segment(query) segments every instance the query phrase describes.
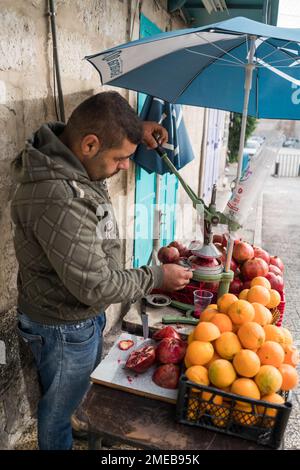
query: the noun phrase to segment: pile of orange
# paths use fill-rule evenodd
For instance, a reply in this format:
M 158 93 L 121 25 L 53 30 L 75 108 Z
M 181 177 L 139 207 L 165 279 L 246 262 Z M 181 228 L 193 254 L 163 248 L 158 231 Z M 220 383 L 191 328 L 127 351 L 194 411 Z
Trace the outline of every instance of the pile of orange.
M 238 299 L 234 294 L 228 293 L 219 298 L 217 304 L 211 305 L 201 314 L 200 321 L 189 336 L 187 349 L 185 358 L 186 372 L 188 379 L 197 384 L 209 386 L 240 395 L 246 398 L 265 401 L 277 404 L 283 404 L 284 400 L 278 392 L 283 391 L 288 391 L 296 387 L 298 383 L 298 375 L 295 368 L 299 361 L 299 352 L 293 344 L 293 338 L 288 329 L 272 325 L 272 315 L 269 309 L 277 305 L 280 301 L 280 295 L 271 289 L 266 278 L 257 277 L 252 280 L 249 292 L 242 291 Z M 269 408 L 264 411 L 264 406 L 257 406 L 254 413 L 252 404 L 237 400 L 234 407 L 235 419 L 241 424 L 254 425 L 258 419 L 256 412 L 274 418 L 277 412 L 276 408 Z M 217 395 L 202 391 L 202 399 L 208 405 L 202 406 L 201 411 L 214 415 L 214 421 L 216 425 L 225 426 L 229 416 L 228 412 L 218 420 L 215 416 L 224 414 L 224 406 L 228 404 L 227 399 Z

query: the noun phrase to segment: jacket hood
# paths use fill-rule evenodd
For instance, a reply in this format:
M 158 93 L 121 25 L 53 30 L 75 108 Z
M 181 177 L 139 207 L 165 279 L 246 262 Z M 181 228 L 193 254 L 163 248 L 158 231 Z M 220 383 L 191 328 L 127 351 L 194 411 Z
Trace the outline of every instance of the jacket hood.
M 14 181 L 18 183 L 25 183 L 46 180 L 62 179 L 80 181 L 89 181 L 90 179 L 84 167 L 76 156 L 72 152 L 58 137 L 64 129 L 65 124 L 58 122 L 43 124 L 26 142 L 25 147 L 15 159 L 12 163 L 12 173 Z

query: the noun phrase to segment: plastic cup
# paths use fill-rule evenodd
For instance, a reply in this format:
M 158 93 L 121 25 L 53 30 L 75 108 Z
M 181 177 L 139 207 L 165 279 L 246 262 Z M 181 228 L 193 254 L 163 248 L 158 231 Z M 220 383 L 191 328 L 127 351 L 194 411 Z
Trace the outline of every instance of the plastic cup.
M 194 292 L 194 317 L 199 318 L 200 318 L 201 312 L 211 303 L 213 295 L 213 293 L 209 291 L 203 290 L 197 290 L 195 291 Z

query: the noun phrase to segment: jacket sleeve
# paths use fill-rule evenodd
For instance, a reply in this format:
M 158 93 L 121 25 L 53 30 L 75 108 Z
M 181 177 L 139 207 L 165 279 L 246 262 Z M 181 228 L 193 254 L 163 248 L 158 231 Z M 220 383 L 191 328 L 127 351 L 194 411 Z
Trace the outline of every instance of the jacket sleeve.
M 68 291 L 84 304 L 89 306 L 97 303 L 104 304 L 116 303 L 129 300 L 134 301 L 146 294 L 154 288 L 162 286 L 163 274 L 161 267 L 149 267 L 145 266 L 138 269 L 116 269 L 111 266 L 115 265 L 103 249 L 105 242 L 97 233 L 97 227 L 99 219 L 89 201 L 83 198 L 74 198 L 76 199 L 54 201 L 48 206 L 43 214 L 36 222 L 34 226 L 34 232 L 37 239 L 53 268 Z

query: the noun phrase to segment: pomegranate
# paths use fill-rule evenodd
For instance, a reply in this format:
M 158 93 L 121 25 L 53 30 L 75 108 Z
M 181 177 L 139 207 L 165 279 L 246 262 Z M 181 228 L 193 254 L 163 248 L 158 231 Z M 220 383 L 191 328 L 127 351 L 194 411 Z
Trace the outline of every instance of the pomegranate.
M 265 250 L 259 247 L 257 247 L 253 246 L 254 252 L 254 257 L 256 258 L 260 258 L 264 260 L 268 265 L 270 262 L 270 257 L 269 253 Z
M 177 241 L 173 241 L 167 246 L 170 247 L 175 247 L 179 252 L 180 256 L 184 256 L 183 253 L 185 253 L 187 249 L 183 244 Z
M 178 384 L 180 375 L 180 366 L 173 364 L 163 364 L 156 369 L 152 377 L 152 379 L 158 386 L 169 389 L 174 389 L 178 388 Z
M 252 259 L 254 256 L 254 251 L 251 245 L 246 242 L 242 242 L 240 241 L 234 245 L 233 250 L 233 256 L 235 260 L 239 263 Z
M 281 259 L 277 256 L 271 256 L 270 259 L 270 264 L 277 266 L 283 273 L 284 271 L 284 265 Z
M 156 357 L 158 361 L 164 364 L 170 364 L 168 363 L 177 364 L 181 362 L 185 355 L 187 345 L 184 341 L 174 338 L 163 338 L 156 348 Z
M 173 247 L 162 247 L 158 252 L 158 257 L 159 261 L 164 264 L 171 263 L 176 263 L 179 261 L 180 257 L 179 251 L 176 247 L 172 246 Z
M 277 275 L 283 276 L 283 275 L 282 271 L 276 266 L 271 264 L 269 266 L 269 272 L 271 272 Z
M 243 282 L 240 279 L 236 278 L 230 283 L 229 292 L 236 295 L 238 295 L 241 291 L 243 286 Z
M 213 243 L 215 244 L 217 243 L 222 245 L 223 239 L 223 235 L 219 234 L 214 234 L 213 237 Z
M 238 265 L 234 259 L 232 258 L 230 262 L 230 271 L 231 269 L 234 273 L 237 270 L 238 266 Z M 225 267 L 226 259 L 226 250 L 227 249 L 223 248 L 223 252 L 221 258 L 222 263 Z
M 215 247 L 219 250 L 217 251 L 221 251 L 219 252 L 222 253 L 223 247 L 221 243 L 215 242 L 214 243 Z
M 181 337 L 177 331 L 171 326 L 167 326 L 157 331 L 152 335 L 152 339 L 159 341 L 163 339 L 164 338 L 176 338 L 180 340 L 181 340 Z
M 242 286 L 242 290 L 246 289 L 250 289 L 251 285 L 251 280 L 247 280 L 249 281 L 245 281 Z
M 205 282 L 202 284 L 201 282 L 201 289 L 206 290 L 212 292 L 217 292 L 219 287 L 219 283 L 218 281 L 214 282 L 213 281 L 211 282 Z
M 219 264 L 218 260 L 215 258 L 204 258 L 193 255 L 189 257 L 189 260 L 191 263 L 192 268 L 196 269 L 200 267 L 212 268 L 218 266 Z
M 282 292 L 284 288 L 284 284 L 283 277 L 279 275 L 277 275 L 271 272 L 269 272 L 265 277 L 268 279 L 271 285 L 271 288 L 277 290 L 278 292 Z
M 119 349 L 123 350 L 127 350 L 131 348 L 134 344 L 135 343 L 131 340 L 123 340 L 118 343 L 118 345 Z
M 129 356 L 126 362 L 125 367 L 138 373 L 142 373 L 149 369 L 154 363 L 156 359 L 156 352 L 155 347 L 150 345 L 146 345 L 132 352 Z
M 260 258 L 252 258 L 254 259 L 247 260 L 242 266 L 241 271 L 243 276 L 245 280 L 252 280 L 254 277 L 261 276 L 265 277 L 269 270 L 268 264 L 262 259 Z

